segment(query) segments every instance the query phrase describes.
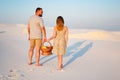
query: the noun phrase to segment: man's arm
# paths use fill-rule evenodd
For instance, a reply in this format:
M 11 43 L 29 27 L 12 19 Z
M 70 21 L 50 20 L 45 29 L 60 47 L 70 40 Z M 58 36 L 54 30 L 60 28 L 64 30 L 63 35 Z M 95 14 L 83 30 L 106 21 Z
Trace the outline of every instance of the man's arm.
M 30 40 L 30 23 L 28 21 L 28 40 Z
M 66 26 L 66 32 L 65 36 L 66 42 L 66 46 L 68 43 L 68 32 L 69 34 L 68 29 Z
M 48 40 L 46 38 L 46 30 L 44 26 L 41 28 L 42 32 L 44 41 Z

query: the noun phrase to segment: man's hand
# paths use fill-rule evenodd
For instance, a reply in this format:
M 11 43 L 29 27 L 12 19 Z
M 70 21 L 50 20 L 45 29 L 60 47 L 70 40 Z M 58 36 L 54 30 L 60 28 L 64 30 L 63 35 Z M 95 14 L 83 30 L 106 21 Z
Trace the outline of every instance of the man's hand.
M 43 27 L 41 28 L 43 36 L 44 37 L 43 40 L 45 43 L 47 40 L 46 35 L 46 31 L 45 27 Z
M 47 40 L 46 36 L 44 39 L 44 42 L 48 41 Z
M 30 40 L 30 36 L 28 36 L 28 40 Z

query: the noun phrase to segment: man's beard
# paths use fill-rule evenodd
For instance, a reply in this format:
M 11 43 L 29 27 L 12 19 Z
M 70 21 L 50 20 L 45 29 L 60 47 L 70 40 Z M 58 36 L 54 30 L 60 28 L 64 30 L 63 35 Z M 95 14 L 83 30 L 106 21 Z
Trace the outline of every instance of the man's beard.
M 42 17 L 42 15 L 39 15 L 39 17 Z

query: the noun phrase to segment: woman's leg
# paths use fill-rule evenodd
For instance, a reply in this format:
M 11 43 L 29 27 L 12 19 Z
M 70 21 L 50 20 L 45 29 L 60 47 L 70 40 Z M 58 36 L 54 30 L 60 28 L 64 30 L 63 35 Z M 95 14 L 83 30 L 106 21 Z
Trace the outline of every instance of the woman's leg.
M 63 66 L 62 64 L 63 60 L 63 56 L 62 55 L 58 55 L 58 69 L 61 70 Z

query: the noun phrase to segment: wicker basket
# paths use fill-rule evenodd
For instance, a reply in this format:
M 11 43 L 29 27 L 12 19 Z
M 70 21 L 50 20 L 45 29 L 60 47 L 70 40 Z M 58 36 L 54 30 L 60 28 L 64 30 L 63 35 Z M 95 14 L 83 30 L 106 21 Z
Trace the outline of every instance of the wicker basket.
M 49 46 L 45 46 L 44 43 L 45 43 L 44 41 L 41 49 L 42 51 L 42 55 L 45 56 L 52 55 L 52 51 L 53 47 L 51 43 L 50 42 L 46 42 L 49 43 Z

